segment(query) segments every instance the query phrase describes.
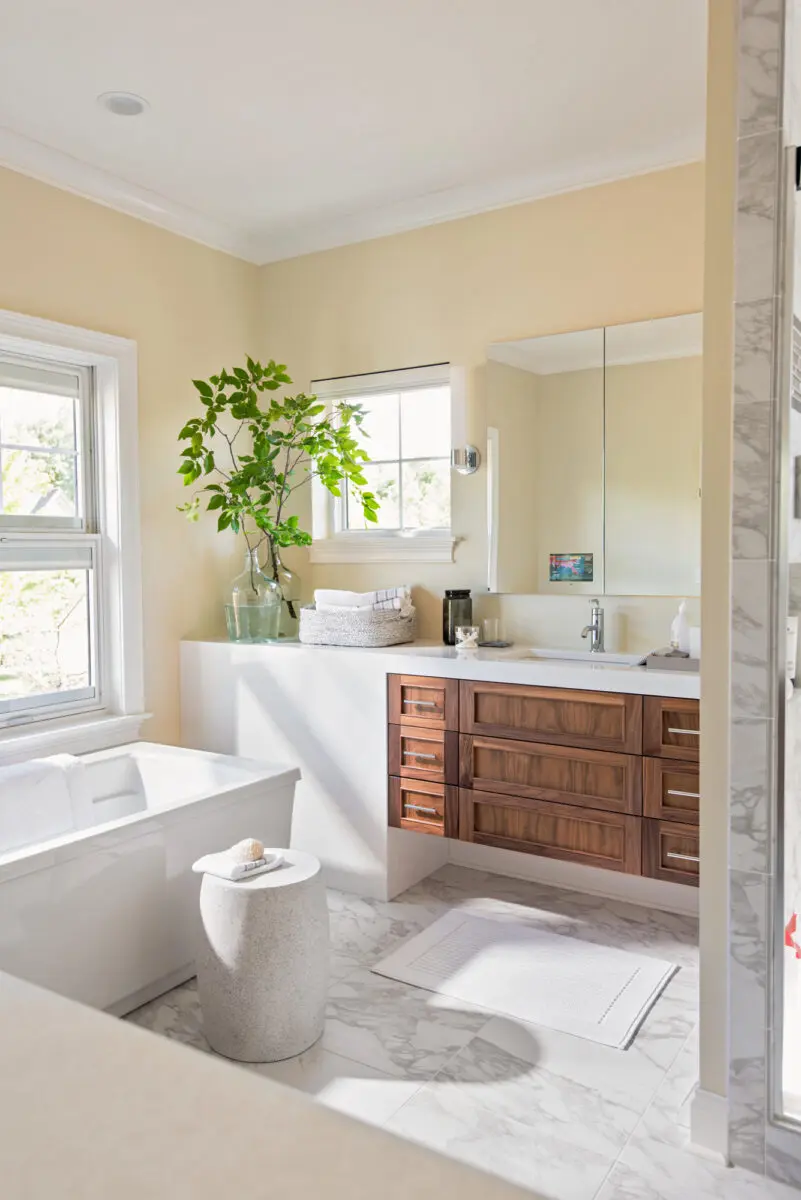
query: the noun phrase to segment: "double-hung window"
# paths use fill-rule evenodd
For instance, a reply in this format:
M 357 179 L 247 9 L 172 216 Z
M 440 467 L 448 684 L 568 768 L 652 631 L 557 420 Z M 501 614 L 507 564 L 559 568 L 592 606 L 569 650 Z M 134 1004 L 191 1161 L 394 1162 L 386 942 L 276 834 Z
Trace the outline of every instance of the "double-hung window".
M 99 550 L 94 469 L 94 384 L 92 368 L 0 354 L 0 727 L 46 716 L 100 707 L 98 604 Z
M 330 406 L 343 402 L 359 403 L 367 413 L 357 436 L 369 457 L 363 468 L 367 489 L 376 494 L 380 504 L 377 524 L 367 523 L 354 491 L 343 487 L 340 498 L 331 497 L 321 486 L 315 487 L 312 561 L 450 561 L 452 557 L 451 512 L 451 381 L 449 364 L 430 366 L 312 382 L 312 391 Z

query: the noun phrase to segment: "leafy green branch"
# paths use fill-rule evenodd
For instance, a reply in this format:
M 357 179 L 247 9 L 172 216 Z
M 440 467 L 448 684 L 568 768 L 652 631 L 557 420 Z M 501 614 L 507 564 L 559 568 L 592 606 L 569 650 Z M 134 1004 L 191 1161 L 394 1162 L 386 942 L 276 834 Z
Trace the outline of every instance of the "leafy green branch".
M 251 551 L 267 542 L 273 576 L 277 573 L 276 548 L 311 544 L 311 534 L 300 528 L 298 516 L 285 513 L 290 496 L 315 476 L 332 495 L 341 497 L 343 485 L 350 488 L 369 522 L 376 522 L 379 502 L 367 484 L 362 468 L 368 457 L 355 436 L 366 415 L 361 405 L 338 402 L 330 413 L 314 394 L 277 397 L 274 393 L 292 382 L 284 365 L 271 360 L 265 365 L 247 356 L 245 367 L 224 368 L 207 380 L 193 380 L 205 412 L 187 421 L 177 438 L 184 443 L 179 470 L 187 487 L 206 479 L 191 501 L 179 508 L 196 521 L 204 496 L 207 511 L 217 512 L 217 528 L 243 534 Z

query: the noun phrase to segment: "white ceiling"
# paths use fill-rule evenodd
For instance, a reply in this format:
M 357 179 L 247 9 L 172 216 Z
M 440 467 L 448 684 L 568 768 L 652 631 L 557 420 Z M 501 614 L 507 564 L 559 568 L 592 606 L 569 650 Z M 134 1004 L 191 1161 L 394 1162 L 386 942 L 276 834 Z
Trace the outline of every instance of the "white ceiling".
M 0 162 L 257 262 L 274 260 L 703 157 L 706 0 L 304 0 L 20 0 L 5 4 L 0 22 Z M 114 118 L 95 103 L 96 95 L 117 89 L 146 96 L 152 109 L 140 118 Z

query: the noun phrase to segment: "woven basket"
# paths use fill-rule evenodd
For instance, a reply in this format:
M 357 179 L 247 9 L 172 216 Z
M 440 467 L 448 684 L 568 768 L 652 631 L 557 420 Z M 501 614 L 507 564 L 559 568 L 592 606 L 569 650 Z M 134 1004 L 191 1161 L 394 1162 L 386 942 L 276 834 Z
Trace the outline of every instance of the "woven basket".
M 313 605 L 301 607 L 300 614 L 299 641 L 304 644 L 380 648 L 413 641 L 416 635 L 416 614 L 414 607 L 408 615 L 402 615 L 399 611 L 381 610 L 366 612 L 356 612 L 345 609 L 334 612 L 319 612 Z

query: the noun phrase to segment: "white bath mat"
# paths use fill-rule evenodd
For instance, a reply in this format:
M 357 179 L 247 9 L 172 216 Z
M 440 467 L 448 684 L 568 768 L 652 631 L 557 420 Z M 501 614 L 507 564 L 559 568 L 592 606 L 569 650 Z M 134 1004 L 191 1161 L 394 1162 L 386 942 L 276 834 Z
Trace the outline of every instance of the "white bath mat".
M 533 1024 L 545 1026 L 609 1046 L 625 1049 L 677 967 L 662 960 L 541 931 L 530 926 L 485 918 L 453 910 L 372 968 L 375 973 Z

